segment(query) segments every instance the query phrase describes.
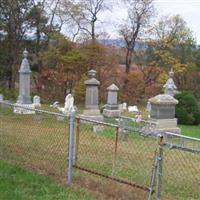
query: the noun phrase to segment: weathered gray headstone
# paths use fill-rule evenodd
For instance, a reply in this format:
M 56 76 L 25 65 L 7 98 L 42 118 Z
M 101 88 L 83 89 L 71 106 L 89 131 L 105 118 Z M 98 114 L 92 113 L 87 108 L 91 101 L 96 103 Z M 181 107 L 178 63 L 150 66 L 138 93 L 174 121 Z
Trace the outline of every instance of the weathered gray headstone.
M 28 57 L 28 53 L 26 49 L 25 49 L 23 53 L 24 58 L 23 59 L 20 67 L 19 74 L 19 95 L 17 101 L 17 102 L 14 107 L 14 113 L 21 114 L 35 114 L 35 111 L 30 109 L 35 109 L 34 104 L 32 104 L 30 93 L 30 80 L 31 72 L 29 62 L 27 58 Z
M 107 102 L 106 106 L 105 104 L 105 109 L 103 110 L 103 114 L 107 117 L 119 117 L 120 113 L 119 107 L 118 104 L 118 94 L 119 88 L 114 84 L 113 84 L 111 85 L 107 88 L 108 93 Z
M 85 109 L 83 113 L 83 116 L 90 119 L 99 121 L 103 121 L 103 117 L 100 112 L 99 107 L 99 93 L 98 88 L 100 84 L 100 82 L 95 78 L 96 74 L 96 71 L 94 70 L 90 70 L 88 73 L 88 75 L 90 79 L 85 81 L 86 90 L 85 105 Z
M 170 131 L 176 133 L 181 133 L 181 131 L 177 126 L 177 120 L 175 117 L 175 107 L 177 103 L 178 105 L 178 100 L 177 100 L 173 97 L 177 89 L 177 88 L 173 80 L 174 72 L 172 68 L 169 74 L 169 78 L 164 86 L 163 86 L 165 90 L 165 94 L 161 94 L 149 99 L 149 103 L 151 103 L 147 106 L 150 107 L 150 117 L 149 122 L 155 124 L 155 129 L 157 132 L 161 132 Z
M 41 107 L 40 98 L 39 96 L 34 96 L 33 99 L 33 103 L 35 107 Z
M 154 97 L 149 100 L 150 104 L 151 104 L 150 117 L 149 121 L 156 124 L 156 125 L 155 129 L 161 131 L 170 131 L 176 133 L 180 133 L 180 129 L 177 126 L 177 120 L 175 117 L 175 107 L 178 102 L 175 98 L 168 94 L 162 94 Z
M 23 53 L 24 58 L 23 58 L 19 72 L 19 94 L 18 98 L 17 103 L 22 104 L 32 104 L 31 100 L 30 91 L 30 80 L 31 72 L 29 63 L 27 57 L 28 57 L 28 53 L 26 49 L 25 50 Z

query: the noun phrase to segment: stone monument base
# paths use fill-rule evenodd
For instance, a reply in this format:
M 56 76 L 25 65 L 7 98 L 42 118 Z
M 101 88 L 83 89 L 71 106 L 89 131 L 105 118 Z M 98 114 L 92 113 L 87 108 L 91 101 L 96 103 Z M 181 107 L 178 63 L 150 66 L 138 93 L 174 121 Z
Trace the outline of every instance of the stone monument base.
M 120 115 L 120 110 L 114 110 L 104 109 L 103 111 L 103 115 L 107 117 L 113 118 L 121 116 Z
M 35 109 L 35 108 L 34 104 L 21 104 L 18 103 L 14 104 L 14 107 L 13 112 L 17 114 L 35 114 L 35 111 L 33 110 L 28 110 L 31 109 Z
M 86 118 L 86 119 L 98 121 L 102 122 L 104 121 L 103 114 L 102 116 L 99 109 L 87 109 L 85 110 L 84 110 L 82 115 L 79 116 L 85 118 Z
M 160 132 L 164 132 L 168 131 L 176 134 L 181 134 L 181 129 L 177 127 L 177 120 L 176 118 L 170 119 L 151 119 L 151 118 L 147 121 L 154 124 L 155 124 L 155 130 L 158 130 Z

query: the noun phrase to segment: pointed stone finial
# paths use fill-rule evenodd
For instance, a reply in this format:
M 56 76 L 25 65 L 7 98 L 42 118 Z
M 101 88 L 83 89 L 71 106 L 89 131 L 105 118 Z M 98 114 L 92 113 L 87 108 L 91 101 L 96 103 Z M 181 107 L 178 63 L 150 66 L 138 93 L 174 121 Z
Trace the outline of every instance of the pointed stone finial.
M 88 72 L 88 76 L 91 78 L 95 78 L 96 74 L 96 71 L 92 69 L 89 71 Z
M 169 77 L 172 78 L 174 77 L 174 72 L 172 67 L 169 73 Z
M 115 84 L 111 84 L 107 89 L 109 91 L 119 91 L 119 89 Z
M 24 58 L 27 58 L 28 56 L 28 52 L 26 48 L 25 49 L 23 53 Z

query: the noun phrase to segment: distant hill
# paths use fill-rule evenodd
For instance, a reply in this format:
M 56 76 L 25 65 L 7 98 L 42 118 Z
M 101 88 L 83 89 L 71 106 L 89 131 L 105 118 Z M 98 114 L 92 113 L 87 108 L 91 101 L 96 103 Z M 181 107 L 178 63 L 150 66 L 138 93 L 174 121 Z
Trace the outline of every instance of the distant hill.
M 121 39 L 103 39 L 99 40 L 100 43 L 105 45 L 112 46 L 116 47 L 121 48 L 125 47 L 125 42 Z M 148 47 L 148 45 L 146 43 L 142 42 L 136 42 L 135 50 L 138 51 L 145 51 Z

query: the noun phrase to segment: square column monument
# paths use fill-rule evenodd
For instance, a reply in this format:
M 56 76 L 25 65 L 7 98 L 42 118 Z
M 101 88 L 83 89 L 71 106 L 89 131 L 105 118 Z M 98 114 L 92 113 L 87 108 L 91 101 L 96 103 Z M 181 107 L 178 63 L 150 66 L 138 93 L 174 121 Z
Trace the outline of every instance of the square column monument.
M 28 53 L 26 49 L 25 50 L 23 53 L 24 58 L 23 59 L 20 67 L 19 74 L 19 94 L 16 105 L 14 108 L 14 113 L 21 114 L 35 114 L 35 111 L 34 111 L 25 108 L 27 108 L 35 109 L 34 104 L 32 104 L 30 93 L 30 80 L 31 72 L 29 62 L 27 58 L 28 57 Z M 26 107 L 24 108 L 22 107 Z
M 103 117 L 100 112 L 99 105 L 99 99 L 98 88 L 100 84 L 100 82 L 95 78 L 96 74 L 96 71 L 94 70 L 90 70 L 88 73 L 88 75 L 90 79 L 85 81 L 86 90 L 85 105 L 85 109 L 82 116 L 83 117 L 93 120 L 99 121 L 103 121 Z
M 107 102 L 106 106 L 105 104 L 105 109 L 103 111 L 104 116 L 109 117 L 119 117 L 120 113 L 119 107 L 118 104 L 118 94 L 119 88 L 114 84 L 113 84 L 111 85 L 107 88 L 108 93 Z

